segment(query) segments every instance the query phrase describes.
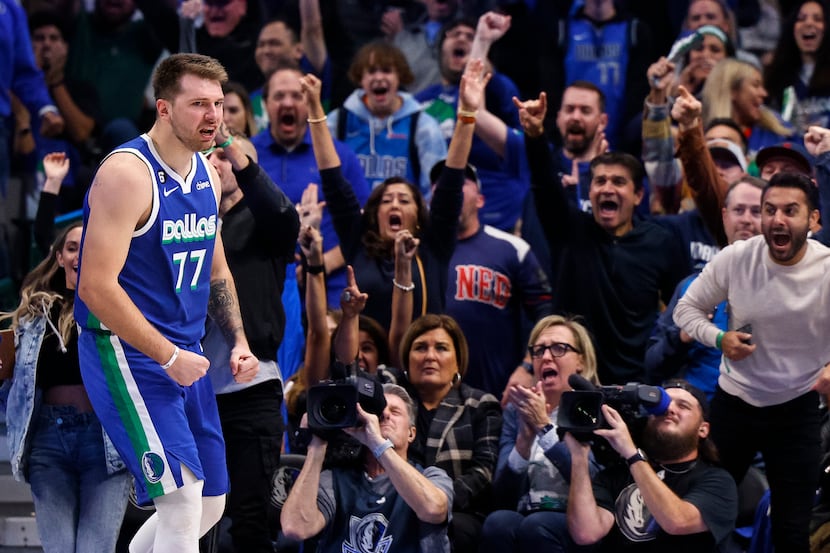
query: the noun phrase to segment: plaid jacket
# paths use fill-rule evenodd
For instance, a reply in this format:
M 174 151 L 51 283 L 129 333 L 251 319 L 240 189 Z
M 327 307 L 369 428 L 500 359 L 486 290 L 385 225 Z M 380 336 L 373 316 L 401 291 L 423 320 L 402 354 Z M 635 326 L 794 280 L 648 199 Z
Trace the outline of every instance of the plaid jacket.
M 437 408 L 427 436 L 418 436 L 409 448 L 409 458 L 423 466 L 435 465 L 445 470 L 453 480 L 455 496 L 453 504 L 453 511 L 476 513 L 486 513 L 490 511 L 491 495 L 491 485 L 498 457 L 498 448 L 502 425 L 502 415 L 499 401 L 492 395 L 462 383 L 458 388 L 452 388 Z

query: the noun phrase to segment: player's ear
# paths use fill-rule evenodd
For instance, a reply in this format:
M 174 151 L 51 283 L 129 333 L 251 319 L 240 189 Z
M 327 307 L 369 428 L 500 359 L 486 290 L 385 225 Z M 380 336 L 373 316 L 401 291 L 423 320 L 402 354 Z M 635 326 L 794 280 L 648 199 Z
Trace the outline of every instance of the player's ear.
M 168 101 L 160 98 L 156 100 L 156 105 L 157 111 L 160 115 L 165 117 L 169 115 L 170 105 Z

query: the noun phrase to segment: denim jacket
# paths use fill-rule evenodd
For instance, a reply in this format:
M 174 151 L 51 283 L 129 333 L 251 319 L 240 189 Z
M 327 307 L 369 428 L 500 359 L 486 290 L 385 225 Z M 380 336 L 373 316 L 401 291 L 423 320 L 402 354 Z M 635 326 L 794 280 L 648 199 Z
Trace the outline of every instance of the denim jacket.
M 16 358 L 13 379 L 4 381 L 0 390 L 0 409 L 5 410 L 12 472 L 16 480 L 21 481 L 27 478 L 28 469 L 26 465 L 29 456 L 31 444 L 31 432 L 40 406 L 41 394 L 34 384 L 39 354 L 47 323 L 45 317 L 41 317 L 21 319 L 15 334 Z M 103 436 L 108 474 L 112 474 L 125 468 L 124 464 L 105 431 Z

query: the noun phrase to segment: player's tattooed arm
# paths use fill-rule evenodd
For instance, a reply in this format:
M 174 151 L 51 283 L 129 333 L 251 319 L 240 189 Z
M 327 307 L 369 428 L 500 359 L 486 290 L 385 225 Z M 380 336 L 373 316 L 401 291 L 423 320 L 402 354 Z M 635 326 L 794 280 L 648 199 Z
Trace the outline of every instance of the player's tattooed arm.
M 225 279 L 213 279 L 210 284 L 210 291 L 208 305 L 208 313 L 221 330 L 228 343 L 232 346 L 236 343 L 239 335 L 245 335 L 238 301 L 233 282 Z

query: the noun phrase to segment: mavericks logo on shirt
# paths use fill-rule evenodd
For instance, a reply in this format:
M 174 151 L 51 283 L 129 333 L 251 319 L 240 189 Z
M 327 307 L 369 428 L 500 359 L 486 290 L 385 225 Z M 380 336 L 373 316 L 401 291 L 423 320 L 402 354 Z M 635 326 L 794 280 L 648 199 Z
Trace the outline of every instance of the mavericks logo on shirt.
M 349 541 L 342 544 L 342 553 L 385 553 L 389 551 L 394 540 L 393 536 L 387 536 L 388 521 L 382 513 L 372 513 L 362 518 L 351 516 L 349 523 Z

